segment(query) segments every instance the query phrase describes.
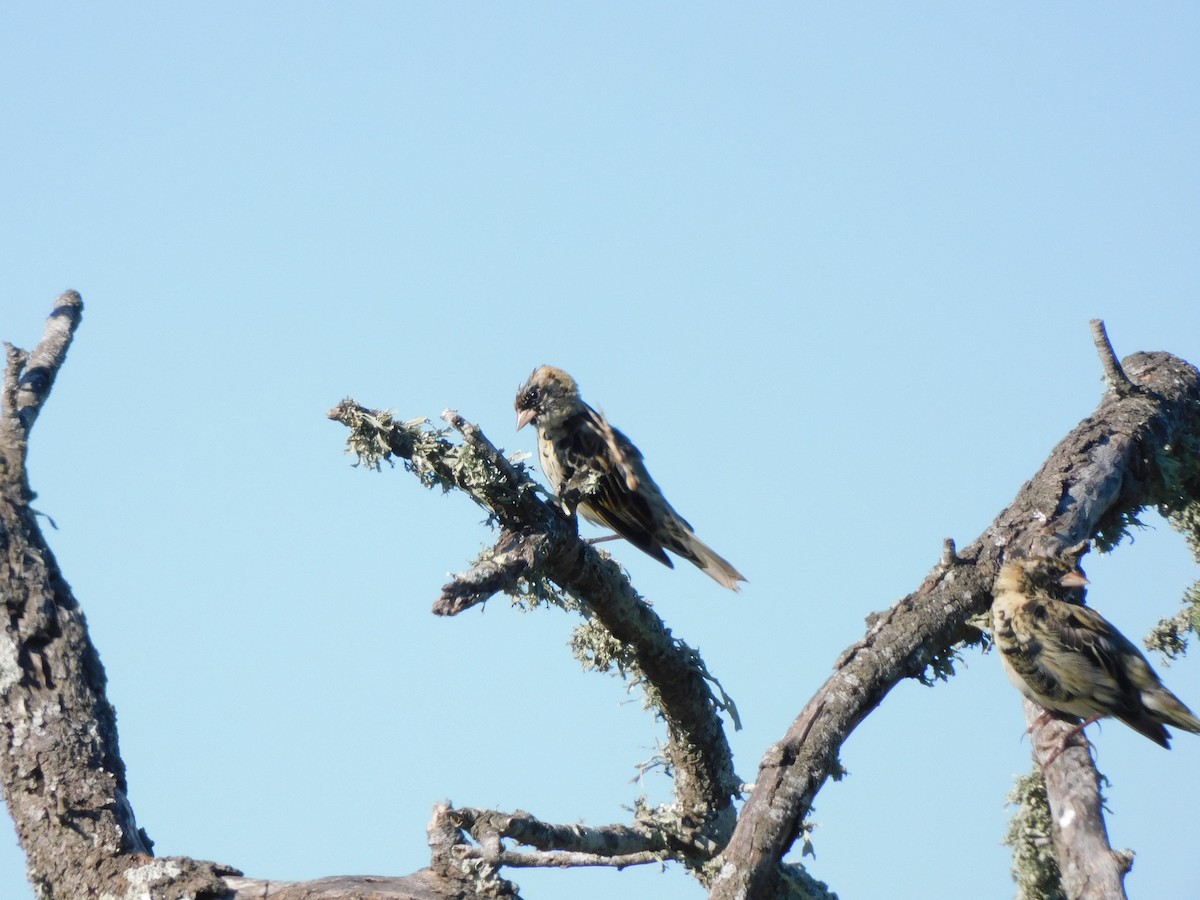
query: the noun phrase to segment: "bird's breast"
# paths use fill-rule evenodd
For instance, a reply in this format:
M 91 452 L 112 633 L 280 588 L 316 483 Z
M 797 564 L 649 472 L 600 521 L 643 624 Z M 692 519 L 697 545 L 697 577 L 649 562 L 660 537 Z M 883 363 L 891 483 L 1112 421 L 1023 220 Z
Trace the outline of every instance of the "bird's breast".
M 552 490 L 556 493 L 560 492 L 564 479 L 563 469 L 555 449 L 553 440 L 539 433 L 538 447 L 540 464 Z

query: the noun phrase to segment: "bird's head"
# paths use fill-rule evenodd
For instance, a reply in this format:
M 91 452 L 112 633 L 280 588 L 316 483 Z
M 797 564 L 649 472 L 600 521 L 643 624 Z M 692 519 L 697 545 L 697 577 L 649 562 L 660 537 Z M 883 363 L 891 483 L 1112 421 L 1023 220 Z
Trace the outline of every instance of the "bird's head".
M 1047 596 L 1054 599 L 1077 602 L 1078 597 L 1072 595 L 1089 582 L 1076 560 L 1070 557 L 1050 557 L 1036 556 L 1009 560 L 1001 568 L 996 581 L 996 592 L 1007 590 L 1017 592 L 1026 596 Z
M 572 377 L 563 370 L 544 365 L 534 370 L 530 377 L 518 390 L 514 404 L 517 412 L 517 430 L 532 422 L 543 428 L 555 428 L 576 410 L 581 402 L 578 386 Z

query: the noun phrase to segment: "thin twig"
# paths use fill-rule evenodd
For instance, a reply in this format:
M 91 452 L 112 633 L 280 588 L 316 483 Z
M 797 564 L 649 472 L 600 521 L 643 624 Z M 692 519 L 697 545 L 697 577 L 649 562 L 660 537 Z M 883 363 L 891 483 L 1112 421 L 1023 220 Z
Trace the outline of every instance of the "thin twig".
M 579 867 L 608 867 L 620 869 L 636 865 L 661 864 L 669 860 L 685 860 L 690 854 L 682 848 L 669 846 L 666 832 L 649 827 L 564 825 L 545 823 L 522 811 L 512 813 L 468 808 L 453 810 L 446 804 L 435 809 L 435 822 L 465 831 L 476 841 L 476 845 L 460 843 L 451 833 L 441 840 L 450 856 L 462 860 L 478 860 L 492 867 L 507 866 L 517 868 L 540 867 L 566 868 Z M 522 851 L 510 850 L 503 845 L 506 838 L 536 849 Z M 717 849 L 709 844 L 702 849 L 710 857 Z
M 1098 318 L 1090 320 L 1090 326 L 1094 342 L 1102 365 L 1105 381 L 1109 391 L 1120 397 L 1124 397 L 1138 389 L 1129 379 L 1121 365 L 1109 340 L 1103 320 Z
M 600 857 L 613 857 L 643 854 L 662 854 L 670 849 L 666 836 L 661 830 L 627 825 L 589 826 L 581 824 L 555 824 L 542 821 L 524 811 L 504 812 L 465 807 L 447 811 L 448 820 L 465 831 L 480 845 L 497 845 L 501 839 L 511 839 L 539 851 L 575 853 Z
M 491 850 L 480 847 L 461 846 L 454 849 L 455 853 L 463 858 L 481 860 L 497 866 L 520 867 L 556 867 L 561 868 L 584 867 L 611 867 L 621 869 L 636 865 L 659 864 L 675 857 L 666 853 L 643 852 L 616 856 L 606 856 L 576 852 Z

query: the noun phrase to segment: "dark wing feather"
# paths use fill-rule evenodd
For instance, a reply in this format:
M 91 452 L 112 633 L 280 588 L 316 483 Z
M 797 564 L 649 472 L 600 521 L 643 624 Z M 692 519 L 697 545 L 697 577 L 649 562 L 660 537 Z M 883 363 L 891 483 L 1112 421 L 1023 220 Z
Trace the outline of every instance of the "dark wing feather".
M 1086 606 L 1072 610 L 1063 625 L 1060 634 L 1064 644 L 1085 654 L 1117 682 L 1120 693 L 1119 704 L 1112 709 L 1112 714 L 1135 730 L 1164 747 L 1169 748 L 1169 733 L 1162 724 L 1149 715 L 1141 699 L 1141 692 L 1130 679 L 1126 660 L 1129 656 L 1144 659 L 1138 648 L 1097 612 Z
M 669 567 L 674 566 L 655 536 L 658 530 L 658 520 L 647 498 L 659 490 L 645 471 L 640 451 L 622 434 L 610 425 L 596 410 L 585 404 L 584 408 L 563 424 L 564 439 L 559 445 L 564 481 L 568 485 L 574 476 L 596 471 L 599 477 L 596 486 L 586 494 L 581 502 L 594 517 L 640 549 Z M 632 473 L 638 489 L 630 489 L 628 476 Z
M 1062 621 L 1059 637 L 1064 646 L 1084 654 L 1109 675 L 1119 681 L 1127 681 L 1121 662 L 1121 655 L 1129 642 L 1095 611 L 1087 607 L 1076 607 Z

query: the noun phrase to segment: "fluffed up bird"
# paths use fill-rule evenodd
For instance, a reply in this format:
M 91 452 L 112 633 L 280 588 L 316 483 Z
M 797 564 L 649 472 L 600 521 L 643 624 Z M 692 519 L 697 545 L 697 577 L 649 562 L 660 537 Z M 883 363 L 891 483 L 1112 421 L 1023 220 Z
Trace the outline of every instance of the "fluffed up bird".
M 515 403 L 518 430 L 532 422 L 537 426 L 540 465 L 560 501 L 578 497 L 577 510 L 590 521 L 605 526 L 668 567 L 674 566 L 664 550 L 669 550 L 690 561 L 723 586 L 738 592 L 738 582 L 746 580 L 736 568 L 697 538 L 691 526 L 670 505 L 646 469 L 640 451 L 600 413 L 581 399 L 577 382 L 563 370 L 543 365 L 536 369 L 518 391 Z
M 1200 721 L 1162 682 L 1137 647 L 1093 609 L 1067 601 L 1071 593 L 1089 582 L 1072 560 L 1043 557 L 1008 560 L 999 571 L 994 587 L 993 616 L 994 638 L 1008 677 L 1025 696 L 1047 708 L 1083 718 L 1084 724 L 1112 715 L 1160 745 L 1169 749 L 1168 724 L 1193 733 L 1200 733 Z

